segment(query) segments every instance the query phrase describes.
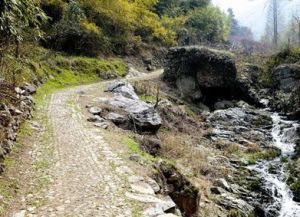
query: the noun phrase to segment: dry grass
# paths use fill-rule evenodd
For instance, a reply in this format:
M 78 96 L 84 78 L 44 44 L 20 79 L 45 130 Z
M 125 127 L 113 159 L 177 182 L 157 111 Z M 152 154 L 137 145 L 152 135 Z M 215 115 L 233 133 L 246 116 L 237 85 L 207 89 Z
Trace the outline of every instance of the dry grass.
M 141 100 L 148 102 L 155 103 L 155 107 L 157 107 L 162 98 L 161 88 L 159 83 L 156 83 L 150 80 L 146 80 L 144 81 L 135 81 L 133 85 L 137 94 L 139 95 Z
M 215 197 L 215 195 L 211 194 L 211 190 L 210 190 L 213 185 L 213 181 L 205 177 L 201 177 L 194 181 L 197 183 L 197 187 L 199 188 L 199 192 L 201 193 L 200 200 L 198 215 L 196 216 L 200 217 L 204 217 L 202 216 L 208 217 L 212 217 L 219 216 L 218 211 L 219 211 L 218 206 L 214 201 Z
M 239 144 L 230 142 L 230 141 L 222 139 L 217 139 L 219 140 L 214 141 L 213 146 L 218 149 L 222 151 L 223 151 L 224 155 L 226 156 L 230 156 L 232 154 L 239 152 L 241 150 L 241 146 Z
M 253 144 L 249 144 L 247 147 L 246 152 L 249 153 L 254 153 L 261 152 L 262 151 L 261 147 L 257 144 L 251 143 Z
M 5 133 L 3 129 L 0 129 L 0 143 L 3 142 L 6 137 Z
M 219 139 L 215 141 L 214 140 L 213 145 L 214 147 L 220 150 L 225 150 L 231 143 L 228 141 L 223 139 Z
M 226 156 L 228 156 L 235 153 L 239 152 L 241 149 L 240 145 L 235 143 L 230 143 L 224 150 L 225 157 Z
M 133 83 L 133 87 L 134 87 L 137 94 L 140 95 L 144 95 L 149 96 L 156 95 L 159 85 L 149 80 L 144 80 L 146 81 L 136 81 Z
M 242 212 L 236 209 L 230 209 L 229 212 L 228 217 L 241 217 L 244 215 L 241 213 Z
M 201 193 L 201 198 L 204 199 L 212 199 L 211 196 L 211 192 L 210 190 L 213 185 L 211 181 L 209 179 L 203 178 L 202 179 L 198 179 L 197 182 L 199 188 Z
M 206 176 L 214 174 L 215 169 L 208 161 L 208 157 L 209 155 L 205 149 L 198 147 L 193 139 L 191 139 L 189 135 L 181 134 L 166 133 L 162 137 L 163 146 L 162 149 L 162 155 L 167 158 L 175 160 L 180 163 L 185 167 L 187 171 L 189 170 L 191 174 L 196 176 L 201 175 Z
M 200 205 L 199 213 L 198 213 L 197 217 L 214 217 L 219 216 L 219 209 L 218 205 L 214 204 L 216 203 L 210 202 L 206 202 L 208 203 L 204 203 L 202 206 Z

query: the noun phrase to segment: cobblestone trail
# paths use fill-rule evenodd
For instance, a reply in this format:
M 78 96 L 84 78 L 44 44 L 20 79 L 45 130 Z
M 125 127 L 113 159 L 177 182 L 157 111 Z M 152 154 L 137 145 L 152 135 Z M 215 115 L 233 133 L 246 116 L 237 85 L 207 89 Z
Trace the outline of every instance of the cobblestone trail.
M 32 195 L 31 197 L 42 199 L 42 203 L 36 206 L 27 204 L 12 215 L 16 217 L 32 216 L 47 217 L 55 216 L 62 217 L 72 217 L 77 216 L 90 217 L 94 216 L 117 217 L 126 217 L 134 216 L 132 209 L 135 203 L 143 203 L 143 192 L 150 187 L 146 183 L 142 183 L 143 188 L 135 187 L 132 190 L 131 186 L 137 186 L 128 180 L 135 180 L 136 175 L 117 154 L 112 151 L 110 146 L 103 138 L 101 134 L 101 129 L 95 128 L 88 126 L 86 119 L 78 108 L 79 93 L 88 90 L 94 89 L 96 90 L 99 84 L 92 84 L 61 91 L 53 94 L 47 108 L 48 118 L 53 132 L 50 139 L 53 146 L 54 154 L 53 159 L 54 165 L 51 165 L 51 183 L 46 190 L 41 191 L 38 195 Z M 150 190 L 145 196 L 156 197 Z M 158 198 L 152 203 L 164 202 Z M 135 193 L 139 193 L 140 197 L 136 197 Z M 26 195 L 23 200 L 28 200 Z M 141 179 L 138 178 L 139 183 Z

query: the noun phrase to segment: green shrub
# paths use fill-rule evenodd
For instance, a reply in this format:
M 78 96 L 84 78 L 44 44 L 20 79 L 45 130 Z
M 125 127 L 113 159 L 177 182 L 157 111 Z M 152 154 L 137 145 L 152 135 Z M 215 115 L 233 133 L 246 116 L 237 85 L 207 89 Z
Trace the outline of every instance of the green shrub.
M 141 1 L 116 0 L 108 2 L 104 0 L 91 0 L 87 1 L 81 0 L 76 1 L 71 1 L 65 4 L 65 8 L 61 19 L 59 19 L 60 14 L 54 19 L 59 20 L 49 32 L 51 37 L 46 41 L 45 45 L 52 48 L 68 52 L 69 53 L 96 56 L 102 53 L 113 53 L 123 54 L 134 53 L 138 51 L 143 42 L 149 43 L 154 45 L 157 43 L 165 45 L 174 45 L 176 40 L 176 34 L 173 30 L 164 25 L 160 17 L 151 10 L 152 6 L 156 3 L 153 0 Z M 53 14 L 55 10 L 54 6 L 57 7 L 62 4 L 57 3 L 58 0 L 54 0 L 56 3 L 51 9 Z
M 53 48 L 73 54 L 80 54 L 90 56 L 96 56 L 102 53 L 107 53 L 109 49 L 110 44 L 110 40 L 105 36 L 101 28 L 93 22 L 88 21 L 86 17 L 84 12 L 78 3 L 71 1 L 67 6 L 65 12 L 64 10 L 63 16 L 55 26 L 51 35 L 46 41 L 45 46 Z

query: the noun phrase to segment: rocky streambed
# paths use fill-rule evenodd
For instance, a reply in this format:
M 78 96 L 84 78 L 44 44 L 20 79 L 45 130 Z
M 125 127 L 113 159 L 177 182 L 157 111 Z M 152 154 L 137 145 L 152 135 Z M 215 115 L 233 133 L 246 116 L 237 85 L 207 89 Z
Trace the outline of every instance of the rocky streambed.
M 263 178 L 263 186 L 271 195 L 273 199 L 272 203 L 262 204 L 266 212 L 266 216 L 294 217 L 300 216 L 300 203 L 295 201 L 294 200 L 294 195 L 289 187 L 286 182 L 287 174 L 287 166 L 290 159 L 294 154 L 294 150 L 296 142 L 299 138 L 296 134 L 299 124 L 293 121 L 288 121 L 276 113 L 272 113 L 273 126 L 271 134 L 272 136 L 273 145 L 281 150 L 281 156 L 270 161 L 262 161 L 252 166 L 247 167 L 252 170 L 254 170 L 260 173 Z
M 241 185 L 245 192 L 249 191 L 246 196 L 236 190 L 236 178 L 230 179 L 226 179 L 231 183 L 227 183 L 228 187 L 226 191 L 217 189 L 217 192 L 220 204 L 241 209 L 248 216 L 253 210 L 256 216 L 300 217 L 300 203 L 296 201 L 296 195 L 292 191 L 287 183 L 289 172 L 288 167 L 294 155 L 296 143 L 299 138 L 297 131 L 299 124 L 295 121 L 290 121 L 284 116 L 280 116 L 278 113 L 272 112 L 267 109 L 260 109 L 248 107 L 242 107 L 236 107 L 214 111 L 208 118 L 213 128 L 210 138 L 218 142 L 226 140 L 240 145 L 233 155 L 237 157 L 238 161 L 232 164 L 242 164 L 242 166 L 238 167 L 241 172 L 244 168 L 249 170 L 249 174 L 244 185 Z M 235 196 L 230 195 L 235 191 Z M 256 211 L 259 207 L 259 212 Z M 239 150 L 246 149 L 243 151 Z
M 215 180 L 214 185 L 210 190 L 216 199 L 216 203 L 227 210 L 235 210 L 243 216 L 274 216 L 299 217 L 299 203 L 294 200 L 294 195 L 286 182 L 289 172 L 287 168 L 293 156 L 296 142 L 299 138 L 297 131 L 299 125 L 296 121 L 291 121 L 268 109 L 258 108 L 243 101 L 232 100 L 232 101 L 223 100 L 215 103 L 216 110 L 203 114 L 206 118 L 206 124 L 211 130 L 207 137 L 217 149 L 228 150 L 233 149 L 228 157 L 229 163 L 226 167 L 231 168 L 231 174 Z M 100 102 L 110 105 L 107 109 L 116 111 L 108 113 L 102 110 L 104 104 L 100 108 L 94 107 L 88 107 L 88 111 L 95 116 L 88 121 L 103 123 L 109 126 L 111 122 L 124 129 L 134 131 L 141 134 L 155 134 L 162 124 L 162 120 L 159 113 L 164 117 L 163 113 L 155 111 L 153 105 L 141 101 L 131 85 L 123 81 L 112 82 L 108 87 L 108 91 L 115 94 L 110 98 L 99 98 Z M 195 213 L 197 209 L 198 197 L 198 192 L 193 199 L 185 197 L 183 202 L 176 202 L 180 210 L 189 210 L 194 207 L 190 213 Z M 156 156 L 163 145 L 158 139 L 149 139 L 146 152 Z M 167 170 L 166 175 L 160 175 L 167 180 L 164 185 L 169 186 L 168 177 L 172 178 L 172 186 L 174 182 L 173 177 L 184 177 L 180 175 L 169 175 L 171 170 Z M 168 193 L 176 201 L 175 193 Z M 161 102 L 158 111 L 164 107 Z M 140 143 L 145 143 L 145 135 Z M 103 119 L 96 114 L 102 114 Z M 224 211 L 224 217 L 229 213 Z
M 297 160 L 299 161 L 299 119 L 300 87 L 299 83 L 300 69 L 297 64 L 283 65 L 276 67 L 269 73 L 271 77 L 269 86 L 265 88 L 259 81 L 259 67 L 254 67 L 250 70 L 237 69 L 234 56 L 227 52 L 214 50 L 202 47 L 177 47 L 170 50 L 167 57 L 164 79 L 183 100 L 196 106 L 206 117 L 206 125 L 211 131 L 207 136 L 226 158 L 230 172 L 221 179 L 217 179 L 210 191 L 215 195 L 217 204 L 224 208 L 224 216 L 269 216 L 300 217 L 299 202 L 299 170 Z M 273 109 L 266 109 L 266 102 L 271 102 L 267 105 Z M 274 111 L 282 112 L 280 115 Z

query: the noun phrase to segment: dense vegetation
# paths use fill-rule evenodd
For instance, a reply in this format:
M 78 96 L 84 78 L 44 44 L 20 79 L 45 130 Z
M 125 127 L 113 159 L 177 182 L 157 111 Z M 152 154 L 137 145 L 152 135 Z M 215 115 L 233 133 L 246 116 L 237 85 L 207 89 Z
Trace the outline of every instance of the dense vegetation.
M 70 55 L 76 55 L 93 57 L 123 55 L 135 55 L 146 49 L 151 49 L 163 46 L 183 45 L 205 43 L 221 43 L 227 41 L 230 31 L 230 18 L 208 0 L 129 0 L 13 0 L 2 0 L 0 6 L 0 77 L 14 83 L 28 81 L 28 70 L 31 63 L 38 64 L 39 47 L 43 46 L 53 53 L 61 52 Z M 56 55 L 50 55 L 44 58 L 51 58 Z
M 105 53 L 118 53 L 123 54 L 135 52 L 137 48 L 142 48 L 148 46 L 162 45 L 167 46 L 178 44 L 186 44 L 198 42 L 222 42 L 226 40 L 230 31 L 230 21 L 226 15 L 217 8 L 212 5 L 209 0 L 190 0 L 186 1 L 176 0 L 137 0 L 133 1 L 125 0 L 91 0 L 87 1 L 81 0 L 73 1 L 59 0 L 40 0 L 13 1 L 3 0 L 0 6 L 1 41 L 7 45 L 8 41 L 19 42 L 23 40 L 26 34 L 27 39 L 35 39 L 36 36 L 40 37 L 44 31 L 43 45 L 56 49 L 77 54 L 84 54 L 93 56 Z

